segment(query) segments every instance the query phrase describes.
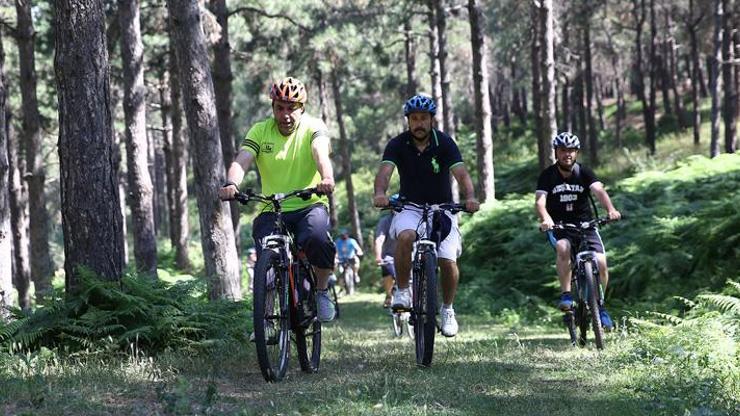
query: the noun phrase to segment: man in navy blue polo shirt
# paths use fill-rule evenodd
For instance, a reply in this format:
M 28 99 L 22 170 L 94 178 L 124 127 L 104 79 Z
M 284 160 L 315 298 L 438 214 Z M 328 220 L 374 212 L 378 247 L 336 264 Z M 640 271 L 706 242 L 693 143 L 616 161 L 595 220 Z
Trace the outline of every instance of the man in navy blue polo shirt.
M 433 204 L 452 202 L 450 172 L 460 185 L 467 211 L 476 212 L 479 208 L 479 203 L 475 197 L 473 183 L 464 165 L 457 145 L 449 136 L 433 127 L 436 105 L 432 99 L 425 95 L 415 95 L 404 104 L 404 113 L 408 122 L 408 130 L 389 141 L 385 149 L 380 167 L 375 179 L 374 205 L 379 208 L 388 206 L 389 200 L 386 194 L 393 171 L 398 167 L 400 179 L 400 195 L 409 201 L 421 204 Z M 395 215 L 391 225 L 391 234 L 397 241 L 395 256 L 396 277 L 399 290 L 394 294 L 392 304 L 394 308 L 411 308 L 411 297 L 409 286 L 412 248 L 421 214 L 418 210 L 408 208 Z M 452 337 L 458 333 L 458 326 L 452 305 L 455 297 L 459 276 L 456 260 L 461 252 L 461 240 L 456 216 L 446 213 L 452 223 L 450 232 L 438 247 L 438 256 L 442 277 L 443 304 L 441 308 L 441 331 L 444 336 Z

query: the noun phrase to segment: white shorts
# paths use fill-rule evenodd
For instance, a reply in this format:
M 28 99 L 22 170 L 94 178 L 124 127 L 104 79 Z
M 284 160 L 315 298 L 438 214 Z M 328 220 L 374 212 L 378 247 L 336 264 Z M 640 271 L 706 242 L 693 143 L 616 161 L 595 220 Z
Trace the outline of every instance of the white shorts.
M 405 207 L 403 211 L 395 214 L 392 221 L 390 229 L 390 234 L 393 238 L 397 238 L 402 231 L 409 230 L 420 232 L 424 232 L 425 227 L 419 224 L 421 219 L 421 211 L 417 209 L 409 207 Z M 448 212 L 443 213 L 448 216 L 452 222 L 450 233 L 440 244 L 437 251 L 437 257 L 455 261 L 460 255 L 462 250 L 461 241 L 461 237 L 458 225 L 457 216 L 453 215 Z

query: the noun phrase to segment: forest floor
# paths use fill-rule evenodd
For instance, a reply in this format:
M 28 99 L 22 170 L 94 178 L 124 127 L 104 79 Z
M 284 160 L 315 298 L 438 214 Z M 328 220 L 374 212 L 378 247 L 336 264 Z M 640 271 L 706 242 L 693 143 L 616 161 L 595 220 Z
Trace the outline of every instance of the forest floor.
M 156 359 L 141 357 L 115 362 L 90 359 L 65 365 L 43 363 L 43 354 L 29 358 L 27 376 L 0 382 L 0 407 L 0 413 L 14 415 L 104 414 L 291 415 L 307 414 L 328 415 L 344 414 L 391 415 L 614 415 L 653 414 L 662 406 L 641 396 L 639 389 L 630 388 L 630 368 L 621 368 L 614 357 L 623 336 L 617 333 L 608 334 L 606 351 L 600 353 L 591 345 L 586 348 L 574 348 L 569 345 L 565 329 L 559 326 L 513 328 L 479 316 L 459 315 L 460 334 L 453 338 L 436 337 L 434 358 L 431 368 L 420 368 L 415 365 L 413 342 L 408 337 L 394 338 L 391 332 L 390 318 L 380 306 L 382 294 L 358 294 L 342 299 L 342 318 L 324 327 L 321 366 L 318 374 L 300 373 L 296 355 L 291 357 L 289 374 L 282 383 L 266 384 L 259 371 L 253 345 L 231 346 L 207 355 L 194 356 L 167 354 Z

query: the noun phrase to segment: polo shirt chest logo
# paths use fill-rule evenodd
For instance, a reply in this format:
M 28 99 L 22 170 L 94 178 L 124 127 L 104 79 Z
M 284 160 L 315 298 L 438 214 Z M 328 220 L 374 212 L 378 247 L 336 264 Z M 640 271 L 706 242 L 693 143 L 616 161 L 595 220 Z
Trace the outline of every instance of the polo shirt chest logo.
M 431 160 L 431 162 L 432 168 L 434 173 L 439 173 L 440 171 L 440 166 L 437 160 L 437 156 L 433 156 Z
M 274 143 L 270 142 L 268 142 L 263 144 L 263 149 L 264 153 L 272 153 L 274 149 Z

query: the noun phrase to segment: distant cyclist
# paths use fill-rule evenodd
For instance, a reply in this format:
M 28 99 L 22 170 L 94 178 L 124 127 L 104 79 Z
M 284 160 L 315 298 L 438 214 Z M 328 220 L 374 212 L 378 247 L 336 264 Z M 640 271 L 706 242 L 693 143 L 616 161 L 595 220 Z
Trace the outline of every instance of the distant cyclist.
M 479 203 L 475 197 L 473 184 L 456 143 L 450 136 L 434 128 L 434 116 L 437 108 L 433 99 L 420 93 L 406 101 L 403 108 L 408 124 L 407 130 L 389 141 L 385 148 L 381 163 L 375 178 L 373 203 L 377 207 L 389 206 L 389 199 L 386 193 L 394 170 L 398 167 L 400 183 L 400 195 L 409 201 L 419 204 L 438 204 L 452 202 L 451 175 L 458 181 L 466 210 L 476 212 L 479 208 Z M 440 268 L 443 303 L 440 310 L 441 320 L 441 333 L 450 338 L 458 333 L 458 325 L 453 307 L 459 276 L 459 271 L 456 260 L 461 253 L 461 239 L 456 216 L 447 213 L 443 217 L 449 226 L 449 232 L 439 245 L 437 255 Z M 397 275 L 398 288 L 391 303 L 394 308 L 411 309 L 411 292 L 409 288 L 412 249 L 421 215 L 419 210 L 411 208 L 395 214 L 390 231 L 397 238 L 397 247 L 394 258 Z
M 349 236 L 349 231 L 345 228 L 340 229 L 340 237 L 335 240 L 338 264 L 343 265 L 350 265 L 354 273 L 354 283 L 359 283 L 360 279 L 359 274 L 359 256 L 363 256 L 364 254 L 363 250 L 355 239 Z
M 382 285 L 386 295 L 382 306 L 387 309 L 390 305 L 393 287 L 395 282 L 394 254 L 396 249 L 396 240 L 390 234 L 390 230 L 395 211 L 390 210 L 389 213 L 380 218 L 376 227 L 374 245 L 375 258 L 376 262 L 380 267 L 382 279 Z M 394 195 L 391 199 L 398 196 Z
M 540 227 L 542 231 L 551 230 L 555 222 L 576 223 L 593 219 L 594 215 L 589 202 L 592 192 L 607 211 L 608 219 L 619 220 L 622 214 L 614 208 L 602 182 L 598 180 L 593 171 L 576 162 L 580 146 L 580 139 L 570 132 L 562 132 L 553 139 L 552 143 L 555 153 L 556 162 L 541 173 L 538 180 L 535 198 L 535 210 L 541 222 Z M 561 295 L 558 307 L 564 311 L 571 309 L 573 302 L 571 291 L 571 249 L 578 246 L 578 235 L 575 231 L 557 229 L 553 230 L 556 241 L 556 266 L 561 288 Z M 601 284 L 605 291 L 608 283 L 608 271 L 605 250 L 601 237 L 596 229 L 587 230 L 589 247 L 596 252 Z M 613 322 L 602 303 L 600 307 L 600 316 L 603 327 L 608 330 L 614 327 Z

